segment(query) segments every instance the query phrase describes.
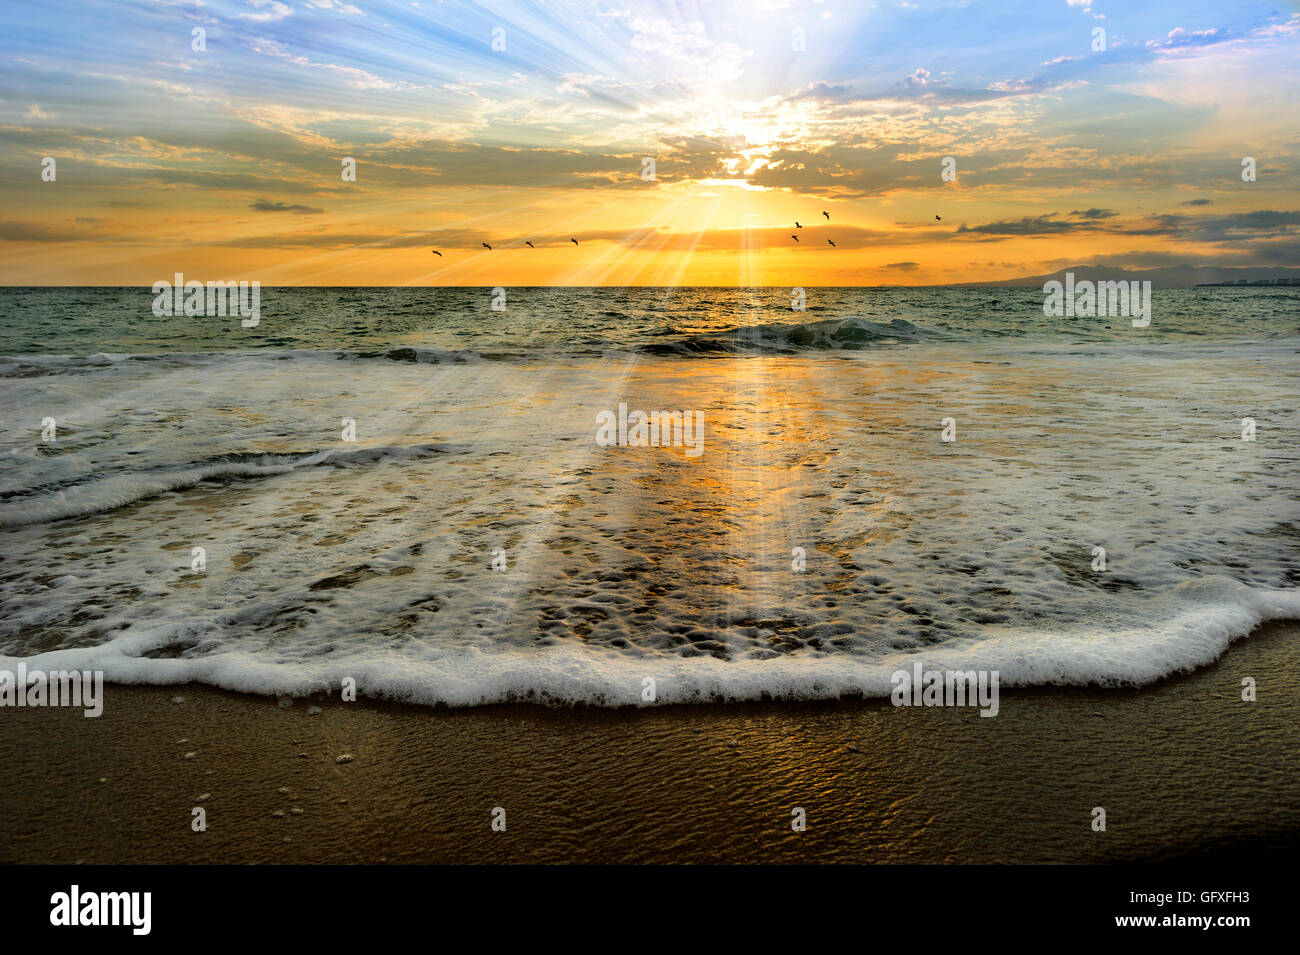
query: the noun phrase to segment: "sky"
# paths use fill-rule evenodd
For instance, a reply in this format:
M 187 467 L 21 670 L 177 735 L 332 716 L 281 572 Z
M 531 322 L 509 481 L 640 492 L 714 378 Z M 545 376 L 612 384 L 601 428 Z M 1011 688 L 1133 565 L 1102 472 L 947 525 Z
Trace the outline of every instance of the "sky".
M 2 0 L 6 28 L 0 39 L 0 283 L 12 285 L 149 285 L 161 279 L 256 280 L 265 285 L 922 285 L 1006 279 L 1096 263 L 1125 268 L 1300 265 L 1300 96 L 1300 2 L 1097 0 L 854 2 L 815 0 L 595 3 L 578 0 L 480 3 L 316 0 Z M 1242 181 L 1244 158 L 1254 159 L 1255 182 Z

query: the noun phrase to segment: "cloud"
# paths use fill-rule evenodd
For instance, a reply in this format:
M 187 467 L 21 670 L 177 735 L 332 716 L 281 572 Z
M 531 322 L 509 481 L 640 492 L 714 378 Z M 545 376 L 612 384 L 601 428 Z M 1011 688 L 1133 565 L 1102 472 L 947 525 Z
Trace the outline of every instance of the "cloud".
M 292 9 L 277 0 L 246 0 L 250 6 L 263 11 L 258 13 L 241 13 L 232 15 L 236 19 L 242 19 L 257 22 L 270 22 L 282 19 L 292 14 Z
M 1294 236 L 1300 226 L 1300 210 L 1283 211 L 1277 210 L 1255 210 L 1241 213 L 1195 217 L 1172 213 L 1150 217 L 1145 225 L 1124 231 L 1133 235 L 1172 235 L 1184 240 L 1217 243 L 1239 243 L 1267 237 Z
M 829 145 L 820 149 L 780 148 L 772 152 L 767 163 L 746 177 L 751 185 L 788 190 L 800 194 L 829 198 L 857 198 L 882 195 L 899 190 L 920 188 L 932 179 L 937 180 L 938 160 L 899 159 L 901 148 L 897 146 L 859 147 L 844 145 Z
M 334 0 L 306 0 L 307 6 L 311 8 L 327 10 L 335 10 L 343 14 L 359 16 L 366 16 L 359 8 L 351 4 Z
M 367 181 L 388 186 L 416 187 L 432 185 L 505 186 L 520 188 L 560 188 L 607 187 L 621 184 L 640 189 L 655 186 L 640 179 L 644 151 L 627 155 L 562 148 L 508 147 L 438 141 L 397 143 L 367 151 Z M 675 152 L 671 160 L 661 155 L 656 166 L 659 183 L 689 178 L 700 178 L 722 172 L 715 145 L 711 144 L 697 152 Z M 670 148 L 684 149 L 679 141 Z
M 286 212 L 298 214 L 319 214 L 325 211 L 320 208 L 316 208 L 303 205 L 287 204 L 283 202 L 259 199 L 249 204 L 249 208 L 263 212 Z
M 963 223 L 956 232 L 960 234 L 976 234 L 992 236 L 1023 236 L 1061 234 L 1091 228 L 1087 223 L 1072 222 L 1055 218 L 1057 213 L 1050 213 L 1045 215 L 1023 217 L 1018 219 L 997 221 L 969 227 Z
M 1145 47 L 1154 50 L 1181 47 L 1208 46 L 1226 42 L 1232 38 L 1231 34 L 1218 28 L 1196 31 L 1188 31 L 1179 26 L 1168 32 L 1166 39 L 1146 41 Z
M 86 233 L 53 228 L 37 223 L 7 220 L 0 222 L 0 241 L 23 242 L 66 242 L 87 239 Z
M 1215 244 L 1234 252 L 1243 252 L 1249 247 L 1264 248 L 1269 242 L 1285 240 L 1300 238 L 1300 211 L 1257 210 L 1220 216 L 1191 216 L 1175 213 L 1150 216 L 1130 226 L 1114 224 L 1102 225 L 1098 217 L 1085 217 L 1075 221 L 1058 218 L 1056 213 L 986 223 L 970 227 L 963 223 L 956 233 L 968 236 L 1004 237 L 1054 235 L 1076 232 L 1091 231 L 1131 237 L 1159 236 L 1174 238 L 1183 243 Z M 1085 210 L 1092 213 L 1105 210 Z
M 811 84 L 789 97 L 792 102 L 806 99 L 824 102 L 849 103 L 859 101 L 863 98 L 849 86 L 832 84 L 820 81 Z
M 698 20 L 636 17 L 627 23 L 633 34 L 629 43 L 632 49 L 644 54 L 683 89 L 714 90 L 740 77 L 744 60 L 753 54 L 730 41 L 717 42 L 709 38 L 704 23 Z
M 382 89 L 387 90 L 403 90 L 412 88 L 412 84 L 402 81 L 387 80 L 360 68 L 313 61 L 307 57 L 288 52 L 277 42 L 264 39 L 254 41 L 252 48 L 254 52 L 282 59 L 293 65 L 327 73 L 343 80 L 347 87 L 360 90 Z

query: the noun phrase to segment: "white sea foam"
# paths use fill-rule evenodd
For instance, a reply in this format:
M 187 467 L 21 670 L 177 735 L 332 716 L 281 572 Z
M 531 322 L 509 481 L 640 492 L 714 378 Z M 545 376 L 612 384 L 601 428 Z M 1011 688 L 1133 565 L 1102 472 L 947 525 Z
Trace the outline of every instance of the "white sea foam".
M 425 444 L 409 447 L 378 447 L 353 450 L 326 450 L 293 454 L 267 454 L 254 456 L 247 460 L 225 460 L 177 468 L 165 468 L 155 472 L 131 472 L 92 480 L 69 488 L 46 492 L 36 491 L 8 503 L 0 504 L 0 528 L 65 519 L 104 512 L 167 492 L 190 487 L 202 481 L 223 478 L 256 478 L 286 474 L 296 469 L 324 465 L 340 467 L 355 466 L 387 460 L 411 460 L 454 449 L 447 445 Z
M 374 655 L 362 649 L 340 658 L 285 661 L 245 650 L 221 651 L 190 659 L 152 658 L 142 654 L 193 638 L 204 629 L 192 624 L 162 632 L 134 634 L 97 647 L 54 651 L 24 658 L 29 669 L 102 670 L 111 683 L 168 685 L 195 682 L 231 690 L 272 696 L 338 692 L 344 678 L 354 679 L 361 696 L 428 705 L 468 706 L 518 701 L 607 706 L 642 705 L 643 679 L 655 679 L 657 704 L 749 701 L 765 699 L 810 700 L 889 696 L 893 671 L 920 661 L 926 670 L 997 670 L 1003 687 L 1043 685 L 1138 686 L 1215 661 L 1232 642 L 1266 620 L 1300 618 L 1300 592 L 1255 591 L 1225 580 L 1202 590 L 1232 591 L 1235 600 L 1185 606 L 1167 621 L 1133 631 L 1083 630 L 1072 633 L 1016 633 L 875 659 L 798 655 L 775 661 L 734 661 L 654 655 L 636 657 L 583 646 L 479 652 L 452 645 L 426 648 L 422 655 Z M 0 657 L 0 668 L 13 668 L 18 658 Z
M 1300 617 L 1295 585 L 1300 578 L 1300 408 L 1286 343 L 1144 350 L 1028 344 L 978 350 L 938 342 L 908 351 L 704 363 L 645 357 L 532 365 L 339 358 L 338 353 L 106 361 L 76 374 L 14 374 L 0 383 L 10 414 L 0 426 L 0 653 L 36 666 L 103 670 L 110 682 L 205 683 L 247 692 L 298 695 L 356 679 L 363 695 L 458 706 L 522 699 L 607 705 L 639 702 L 643 678 L 656 680 L 658 702 L 887 695 L 892 670 L 920 659 L 926 669 L 999 669 L 1002 684 L 1141 684 L 1212 661 L 1263 620 Z M 673 448 L 601 448 L 594 438 L 598 411 L 618 405 L 698 409 L 712 423 L 706 453 L 692 460 Z M 47 415 L 59 421 L 58 441 L 42 445 L 38 424 Z M 957 419 L 957 442 L 940 442 L 940 420 Z M 1257 420 L 1256 441 L 1240 440 L 1243 416 Z M 356 421 L 358 443 L 342 441 L 342 419 Z M 1095 546 L 1108 552 L 1106 572 L 1091 569 Z M 792 570 L 792 549 L 805 552 L 806 570 Z

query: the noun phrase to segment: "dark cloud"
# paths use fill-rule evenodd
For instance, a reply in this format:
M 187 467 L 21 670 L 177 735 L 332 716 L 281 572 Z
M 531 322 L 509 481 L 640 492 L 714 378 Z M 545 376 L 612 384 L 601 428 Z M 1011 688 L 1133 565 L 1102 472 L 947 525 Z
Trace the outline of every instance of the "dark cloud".
M 788 190 L 799 194 L 832 198 L 858 198 L 884 195 L 891 192 L 939 183 L 939 156 L 932 159 L 899 160 L 899 147 L 832 146 L 817 150 L 782 148 L 773 151 L 768 164 L 746 177 L 751 185 Z
M 522 148 L 429 141 L 354 152 L 359 167 L 366 173 L 367 182 L 393 187 L 478 185 L 520 188 L 577 188 L 586 186 L 653 185 L 641 179 L 643 153 L 629 154 L 602 153 L 560 148 Z M 673 153 L 655 157 L 657 181 L 708 177 L 704 174 L 720 168 L 717 150 L 706 155 L 707 161 L 701 165 L 698 156 Z
M 1095 215 L 1103 210 L 1072 211 L 1073 220 L 1059 218 L 1057 213 L 999 221 L 970 226 L 962 224 L 956 234 L 971 238 L 985 237 L 986 242 L 1005 237 L 1051 235 L 1089 231 L 1124 236 L 1157 236 L 1174 238 L 1180 241 L 1218 245 L 1230 255 L 1253 255 L 1269 248 L 1270 264 L 1287 264 L 1280 260 L 1288 247 L 1282 240 L 1291 240 L 1300 236 L 1300 211 L 1261 210 L 1217 216 L 1193 216 L 1176 213 L 1155 214 L 1129 226 L 1101 221 L 1113 219 L 1115 214 Z
M 1300 223 L 1300 211 L 1255 210 L 1247 212 L 1224 215 L 1197 217 L 1174 213 L 1153 216 L 1143 225 L 1122 231 L 1132 235 L 1169 235 L 1190 241 L 1234 243 L 1271 236 L 1295 235 Z
M 35 223 L 8 220 L 0 222 L 0 241 L 25 242 L 62 242 L 75 241 L 87 238 L 86 233 L 54 228 Z
M 1056 218 L 1056 212 L 1040 216 L 1032 216 L 1011 220 L 1001 220 L 969 227 L 963 223 L 957 230 L 957 234 L 974 234 L 990 236 L 1023 236 L 1061 234 L 1095 228 L 1086 223 L 1068 221 Z
M 259 199 L 249 204 L 249 208 L 263 212 L 285 212 L 297 214 L 319 214 L 325 211 L 320 208 L 316 208 L 303 205 L 289 204 L 279 201 L 271 201 L 263 199 Z
M 1254 266 L 1278 266 L 1295 268 L 1300 261 L 1300 235 L 1289 235 L 1284 237 L 1260 239 L 1250 243 L 1244 250 L 1239 247 L 1235 250 L 1240 252 L 1242 264 Z

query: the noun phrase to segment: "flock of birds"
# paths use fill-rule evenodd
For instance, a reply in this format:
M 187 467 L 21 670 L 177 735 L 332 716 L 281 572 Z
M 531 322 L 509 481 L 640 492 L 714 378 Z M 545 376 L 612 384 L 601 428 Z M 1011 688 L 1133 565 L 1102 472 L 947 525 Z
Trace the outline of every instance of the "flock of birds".
M 795 226 L 796 230 L 804 228 L 798 220 L 795 220 Z M 832 248 L 836 247 L 834 241 L 827 237 L 827 242 Z M 797 243 L 800 241 L 797 233 L 790 236 Z M 823 211 L 822 214 L 829 222 L 830 219 L 829 212 Z
M 492 246 L 485 241 L 481 243 L 482 247 L 490 251 L 492 250 Z M 831 218 L 829 212 L 823 210 L 822 214 L 828 222 Z M 800 242 L 799 235 L 796 233 L 790 236 L 796 243 Z M 795 220 L 795 226 L 796 230 L 804 228 L 798 220 Z M 833 248 L 837 247 L 832 239 L 827 238 L 827 243 Z M 437 249 L 431 250 L 432 254 L 442 257 L 442 253 Z M 531 248 L 535 248 L 534 244 L 526 239 L 524 244 Z M 569 240 L 577 247 L 579 246 L 578 240 L 574 237 Z M 935 214 L 935 221 L 942 221 L 941 216 Z

